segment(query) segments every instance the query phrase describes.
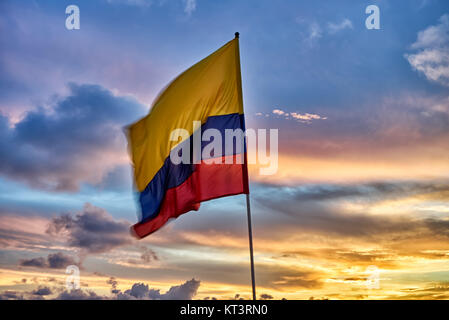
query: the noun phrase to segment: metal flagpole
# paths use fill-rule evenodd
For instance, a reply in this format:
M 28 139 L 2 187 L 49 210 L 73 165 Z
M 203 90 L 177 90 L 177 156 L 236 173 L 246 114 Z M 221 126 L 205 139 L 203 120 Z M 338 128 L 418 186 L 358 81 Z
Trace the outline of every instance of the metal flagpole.
M 251 212 L 250 203 L 249 190 L 246 196 L 247 212 L 248 232 L 249 240 L 250 260 L 251 274 L 252 288 L 253 300 L 256 300 L 256 291 L 255 276 L 254 265 L 253 248 L 252 231 Z M 239 52 L 238 53 L 238 68 L 240 79 L 241 79 L 240 65 L 240 61 Z M 235 38 L 239 40 L 239 32 L 235 32 Z M 245 166 L 247 166 L 247 159 L 246 150 L 245 153 Z M 241 89 L 241 84 L 240 87 Z M 243 100 L 242 103 L 243 105 Z
M 251 214 L 250 203 L 249 192 L 246 196 L 247 211 L 248 227 L 249 242 L 250 256 L 251 270 L 252 290 L 253 296 L 253 300 L 256 300 L 256 295 L 255 278 L 254 265 L 253 250 L 252 231 Z

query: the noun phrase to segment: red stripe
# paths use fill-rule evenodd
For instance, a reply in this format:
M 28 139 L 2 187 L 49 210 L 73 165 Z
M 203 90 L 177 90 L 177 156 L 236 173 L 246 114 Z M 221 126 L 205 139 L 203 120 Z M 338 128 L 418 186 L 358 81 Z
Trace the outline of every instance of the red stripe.
M 247 169 L 245 164 L 236 164 L 236 160 L 242 158 L 242 154 L 222 157 L 222 164 L 207 164 L 203 162 L 197 165 L 195 170 L 189 178 L 183 183 L 177 187 L 168 189 L 166 193 L 159 212 L 156 217 L 146 222 L 138 223 L 131 227 L 132 232 L 137 238 L 142 238 L 152 233 L 160 228 L 171 218 L 175 218 L 192 210 L 198 210 L 201 202 L 226 196 L 249 193 Z M 233 158 L 233 164 L 224 164 L 226 158 Z

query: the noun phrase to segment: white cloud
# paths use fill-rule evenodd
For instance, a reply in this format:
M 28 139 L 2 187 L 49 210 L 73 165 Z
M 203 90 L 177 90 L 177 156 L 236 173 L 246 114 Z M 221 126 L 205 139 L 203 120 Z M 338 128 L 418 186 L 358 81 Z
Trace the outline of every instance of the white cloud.
M 111 4 L 122 5 L 134 6 L 139 7 L 149 7 L 153 5 L 162 6 L 166 4 L 168 2 L 165 0 L 106 0 L 107 2 Z M 189 16 L 196 10 L 196 6 L 197 6 L 196 0 L 181 0 L 184 4 L 184 12 Z
M 322 31 L 320 26 L 318 23 L 314 22 L 309 27 L 309 39 L 317 39 L 322 37 Z
M 313 120 L 323 120 L 327 119 L 327 117 L 323 117 L 317 114 L 312 114 L 308 113 L 302 114 L 294 112 L 291 112 L 290 114 L 294 119 L 307 122 Z
M 327 25 L 321 24 L 315 21 L 311 22 L 306 19 L 297 16 L 296 21 L 297 23 L 303 26 L 303 30 L 307 30 L 301 34 L 304 42 L 305 43 L 312 47 L 316 44 L 317 41 L 325 35 L 333 35 L 345 29 L 353 29 L 353 25 L 351 21 L 347 18 L 343 19 L 340 23 L 336 23 L 330 22 Z
M 273 114 L 282 115 L 285 113 L 283 110 L 278 109 L 274 109 L 272 112 Z
M 196 9 L 196 0 L 184 0 L 185 5 L 184 10 L 185 13 L 190 16 Z
M 291 119 L 296 120 L 299 122 L 305 123 L 309 123 L 313 120 L 325 120 L 328 118 L 318 115 L 319 114 L 305 113 L 303 114 L 295 112 L 286 112 L 280 109 L 273 109 L 272 113 L 278 116 L 282 116 L 286 119 L 289 120 Z
M 330 34 L 334 34 L 342 30 L 347 29 L 353 29 L 353 27 L 352 23 L 349 19 L 345 19 L 340 23 L 334 23 L 330 22 L 327 27 L 328 31 Z
M 410 46 L 414 49 L 419 49 L 423 48 L 439 46 L 447 44 L 449 41 L 449 15 L 447 14 L 442 16 L 439 20 L 441 23 L 435 26 L 431 26 L 422 31 L 418 32 L 417 41 Z
M 411 45 L 411 48 L 417 50 L 417 52 L 412 54 L 405 54 L 405 57 L 412 67 L 412 68 L 421 73 L 429 80 L 438 83 L 442 85 L 449 86 L 449 15 L 447 14 L 442 16 L 439 20 L 440 23 L 434 26 L 431 26 L 419 32 L 417 37 L 417 41 Z
M 143 7 L 147 7 L 151 6 L 153 1 L 151 0 L 107 0 L 108 3 L 113 4 L 123 4 L 133 6 Z

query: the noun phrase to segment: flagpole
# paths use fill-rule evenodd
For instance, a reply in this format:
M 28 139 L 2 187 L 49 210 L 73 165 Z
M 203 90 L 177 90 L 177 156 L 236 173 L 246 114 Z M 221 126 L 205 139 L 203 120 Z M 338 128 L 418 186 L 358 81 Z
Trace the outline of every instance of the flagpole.
M 251 276 L 252 286 L 252 290 L 253 300 L 256 300 L 256 294 L 255 273 L 254 268 L 253 245 L 252 233 L 251 210 L 250 205 L 249 186 L 248 188 L 248 192 L 246 195 L 247 214 L 248 234 L 249 240 L 250 260 Z M 238 63 L 239 81 L 241 81 L 240 61 L 239 52 L 239 48 L 238 51 Z M 247 163 L 247 155 L 245 151 L 245 160 L 246 172 L 248 178 Z M 239 32 L 235 32 L 235 38 L 239 40 Z M 241 93 L 242 105 L 243 103 L 242 95 Z M 241 89 L 241 84 L 240 86 L 240 91 Z
M 246 196 L 247 212 L 248 228 L 249 242 L 250 256 L 251 272 L 252 288 L 253 300 L 256 300 L 256 294 L 255 279 L 254 264 L 253 251 L 252 230 L 251 216 L 250 201 L 249 192 Z

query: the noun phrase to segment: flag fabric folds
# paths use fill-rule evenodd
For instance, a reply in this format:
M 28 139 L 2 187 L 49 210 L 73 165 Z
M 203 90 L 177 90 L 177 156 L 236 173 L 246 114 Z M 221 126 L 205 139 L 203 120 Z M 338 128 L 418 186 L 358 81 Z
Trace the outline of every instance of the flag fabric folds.
M 170 158 L 170 152 L 184 144 L 192 145 L 195 135 L 203 133 L 206 129 L 216 129 L 224 136 L 225 129 L 245 129 L 242 96 L 238 38 L 235 38 L 216 51 L 181 74 L 157 97 L 148 115 L 127 128 L 130 155 L 133 163 L 135 180 L 141 211 L 139 222 L 132 227 L 132 232 L 140 239 L 159 229 L 170 219 L 192 210 L 198 210 L 202 201 L 249 192 L 245 148 L 235 148 L 222 154 L 212 155 L 224 159 L 221 163 L 208 163 L 206 158 L 199 161 L 175 164 Z M 172 142 L 170 136 L 174 129 L 185 129 L 190 135 Z M 194 120 L 201 124 L 196 129 L 193 125 Z M 199 148 L 204 149 L 206 143 L 202 141 Z

